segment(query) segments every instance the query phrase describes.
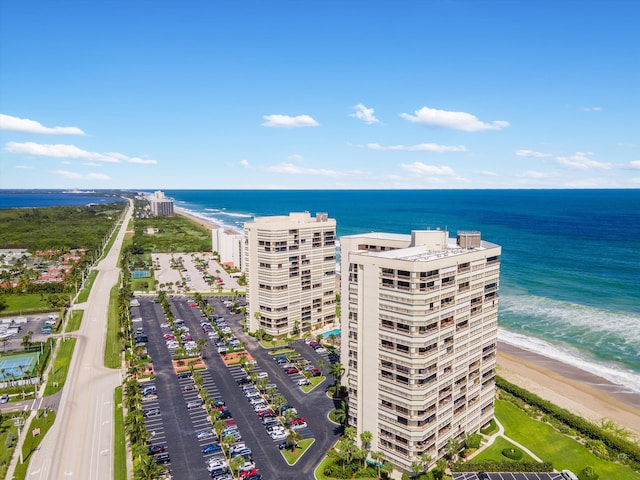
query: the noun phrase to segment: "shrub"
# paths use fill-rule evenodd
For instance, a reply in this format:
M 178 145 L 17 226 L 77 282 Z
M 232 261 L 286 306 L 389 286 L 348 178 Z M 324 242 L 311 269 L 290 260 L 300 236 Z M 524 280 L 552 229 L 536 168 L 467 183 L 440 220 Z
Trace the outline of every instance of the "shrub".
M 579 479 L 582 480 L 597 480 L 599 479 L 599 475 L 594 471 L 592 467 L 588 467 L 584 468 L 578 475 Z
M 502 455 L 512 460 L 521 460 L 523 456 L 523 455 L 522 451 L 516 448 L 506 448 L 501 451 Z

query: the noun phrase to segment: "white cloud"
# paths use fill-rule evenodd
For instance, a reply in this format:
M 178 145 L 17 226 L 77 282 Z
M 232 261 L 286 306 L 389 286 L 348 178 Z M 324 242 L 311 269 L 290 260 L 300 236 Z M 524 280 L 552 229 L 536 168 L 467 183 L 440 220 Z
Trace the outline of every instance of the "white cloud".
M 477 175 L 484 176 L 496 177 L 499 175 L 495 172 L 491 171 L 481 171 L 477 172 Z
M 17 169 L 28 170 L 32 170 L 33 168 L 33 166 L 22 165 L 18 165 L 14 167 Z
M 74 145 L 64 144 L 41 144 L 33 142 L 9 142 L 5 145 L 4 150 L 10 153 L 15 153 L 56 158 L 70 158 L 109 163 L 120 163 L 124 161 L 131 163 L 142 164 L 157 164 L 157 160 L 143 159 L 136 157 L 129 157 L 123 154 L 116 152 L 99 153 L 87 151 L 79 148 Z
M 244 168 L 250 168 L 250 165 L 248 160 L 244 159 L 243 158 L 240 162 L 240 166 Z
M 84 175 L 74 172 L 67 171 L 63 170 L 56 170 L 51 172 L 52 174 L 56 175 L 61 176 L 67 179 L 78 180 L 108 180 L 112 179 L 108 175 L 96 173 L 91 173 Z
M 261 126 L 279 128 L 289 128 L 310 127 L 320 125 L 311 116 L 305 115 L 301 115 L 293 117 L 285 115 L 273 114 L 275 115 L 266 115 L 262 117 L 267 121 L 261 124 L 263 125 Z
M 85 133 L 80 129 L 76 127 L 62 127 L 58 126 L 54 127 L 46 127 L 38 122 L 33 120 L 10 116 L 5 114 L 0 114 L 0 130 L 15 131 L 13 132 L 40 134 L 59 135 L 85 135 Z
M 540 152 L 529 150 L 518 150 L 514 153 L 518 156 L 540 158 L 550 157 L 554 156 L 552 154 Z
M 572 156 L 568 157 L 560 156 L 556 156 L 556 161 L 561 165 L 568 168 L 582 170 L 586 170 L 594 168 L 605 169 L 610 169 L 612 168 L 610 163 L 599 162 L 587 157 L 590 155 L 594 155 L 590 152 L 577 152 Z
M 425 151 L 442 153 L 443 152 L 454 152 L 467 151 L 466 147 L 462 145 L 454 146 L 441 145 L 432 143 L 419 144 L 407 146 L 403 145 L 397 145 L 385 146 L 375 143 L 368 143 L 367 147 L 374 150 L 389 150 L 417 152 L 421 152 Z
M 459 130 L 472 132 L 473 131 L 500 130 L 510 126 L 509 122 L 496 120 L 489 123 L 481 121 L 474 115 L 464 112 L 458 112 L 433 109 L 425 106 L 420 109 L 415 111 L 415 116 L 405 113 L 400 114 L 401 117 L 414 123 L 418 123 L 428 126 L 449 128 Z
M 628 165 L 628 168 L 635 169 L 640 169 L 640 160 L 633 160 L 635 161 L 630 161 Z
M 401 168 L 411 173 L 419 175 L 429 175 L 450 176 L 454 176 L 455 172 L 451 168 L 447 166 L 440 166 L 428 165 L 424 163 L 420 162 L 415 162 L 410 164 L 400 164 Z
M 156 165 L 158 161 L 151 159 L 144 159 L 136 157 L 132 157 L 125 160 L 129 163 L 147 165 Z
M 288 159 L 292 161 L 300 162 L 304 161 L 304 157 L 302 155 L 298 154 L 293 154 L 289 156 Z
M 360 103 L 351 108 L 355 109 L 355 113 L 348 115 L 354 117 L 363 121 L 368 124 L 380 123 L 379 119 L 374 116 L 374 108 L 368 108 Z
M 549 177 L 548 173 L 530 170 L 519 175 L 520 177 L 530 179 L 541 179 Z
M 283 163 L 267 167 L 265 170 L 272 173 L 281 173 L 295 175 L 304 175 L 319 176 L 336 177 L 345 175 L 345 173 L 333 170 L 309 168 L 303 167 L 289 163 Z
M 603 110 L 602 107 L 596 106 L 594 107 L 583 107 L 582 110 L 587 112 L 591 112 L 593 111 L 598 112 Z

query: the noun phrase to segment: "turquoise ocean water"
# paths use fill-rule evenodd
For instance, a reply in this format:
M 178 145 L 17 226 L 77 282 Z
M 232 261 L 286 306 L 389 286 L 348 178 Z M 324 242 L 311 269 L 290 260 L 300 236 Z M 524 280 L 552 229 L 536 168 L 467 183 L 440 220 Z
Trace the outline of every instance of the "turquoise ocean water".
M 338 235 L 377 231 L 408 233 L 413 229 L 446 228 L 453 234 L 458 230 L 480 230 L 484 239 L 501 245 L 503 249 L 501 272 L 500 340 L 549 356 L 607 378 L 636 392 L 640 392 L 640 190 L 543 190 L 441 191 L 223 191 L 170 190 L 165 193 L 174 199 L 176 206 L 206 219 L 241 230 L 244 223 L 255 216 L 286 214 L 291 211 L 327 212 L 337 220 Z

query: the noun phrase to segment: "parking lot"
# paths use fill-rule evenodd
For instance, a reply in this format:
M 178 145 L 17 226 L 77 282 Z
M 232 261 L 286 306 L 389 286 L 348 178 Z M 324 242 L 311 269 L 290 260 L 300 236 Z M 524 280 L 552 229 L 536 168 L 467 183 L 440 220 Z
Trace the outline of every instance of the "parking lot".
M 247 373 L 238 365 L 226 366 L 217 350 L 215 336 L 199 308 L 183 297 L 172 298 L 172 308 L 176 321 L 180 318 L 181 333 L 196 343 L 200 337 L 207 341 L 203 354 L 206 370 L 200 370 L 208 398 L 221 399 L 226 404 L 221 408 L 226 411 L 227 433 L 237 436 L 237 443 L 250 452 L 247 456 L 247 468 L 255 462 L 256 473 L 249 468 L 246 472 L 261 474 L 263 479 L 313 478 L 313 470 L 337 438 L 338 427 L 327 419 L 327 414 L 334 406 L 333 401 L 325 396 L 325 384 L 305 394 L 298 385 L 298 380 L 305 379 L 301 372 L 286 373 L 256 341 L 241 331 L 239 323 L 240 315 L 232 315 L 224 305 L 222 298 L 212 297 L 208 300 L 215 309 L 217 320 L 230 329 L 239 342 L 247 342 L 246 350 L 256 360 L 251 374 L 264 377 L 264 381 L 256 378 L 251 398 L 246 396 Z M 167 461 L 174 478 L 212 478 L 208 470 L 214 469 L 224 479 L 226 465 L 217 446 L 219 441 L 200 401 L 192 378 L 185 374 L 176 374 L 170 358 L 175 344 L 164 335 L 175 336 L 167 322 L 160 306 L 147 297 L 140 297 L 138 307 L 132 307 L 132 318 L 143 318 L 134 324 L 134 329 L 142 328 L 147 341 L 145 346 L 153 359 L 156 378 L 151 382 L 157 391 L 144 400 L 144 411 L 150 410 L 144 421 L 152 439 L 151 444 L 161 462 Z M 285 427 L 292 427 L 304 438 L 314 438 L 315 442 L 293 468 L 288 466 L 277 447 L 287 439 L 282 433 Z M 288 423 L 270 416 L 268 400 L 278 393 L 284 395 L 288 407 L 292 407 L 298 412 Z M 325 359 L 328 371 L 329 362 L 327 354 L 318 354 L 300 340 L 293 345 L 301 353 L 299 357 L 309 362 Z M 267 395 L 266 385 L 272 385 Z

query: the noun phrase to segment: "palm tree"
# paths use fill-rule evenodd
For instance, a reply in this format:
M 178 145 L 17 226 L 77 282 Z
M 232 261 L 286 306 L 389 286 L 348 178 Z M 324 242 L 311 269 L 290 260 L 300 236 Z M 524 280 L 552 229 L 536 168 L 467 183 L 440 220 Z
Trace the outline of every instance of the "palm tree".
M 345 368 L 343 367 L 341 362 L 336 362 L 331 364 L 330 368 L 329 373 L 334 376 L 334 394 L 336 398 L 338 395 L 341 377 L 345 372 Z
M 233 458 L 230 463 L 230 467 L 233 475 L 234 469 L 236 473 L 238 478 L 240 478 L 240 467 L 244 464 L 245 460 L 244 457 L 243 457 L 239 455 Z
M 322 372 L 322 370 L 325 365 L 325 361 L 321 359 L 316 362 L 316 364 L 318 369 Z
M 281 409 L 286 403 L 286 398 L 282 395 L 278 394 L 280 395 L 277 395 L 273 398 L 272 403 L 276 408 L 278 411 L 279 416 L 281 413 Z
M 286 444 L 291 446 L 292 453 L 294 452 L 296 447 L 297 447 L 297 443 L 302 437 L 300 433 L 295 430 L 290 429 L 287 435 L 286 442 Z
M 335 410 L 334 412 L 334 416 L 336 420 L 337 421 L 342 425 L 346 425 L 346 424 L 348 417 L 348 408 L 347 404 L 343 401 L 341 403 L 341 407 Z
M 216 420 L 214 424 L 213 425 L 213 429 L 215 432 L 220 442 L 222 440 L 221 437 L 222 432 L 227 425 L 226 424 L 223 420 Z
M 153 480 L 159 477 L 163 471 L 163 467 L 155 462 L 154 457 L 147 454 L 141 457 L 140 461 L 137 463 L 134 474 L 134 480 Z
M 381 470 L 381 466 L 383 462 L 384 458 L 384 453 L 380 451 L 372 451 L 370 455 L 372 460 L 375 462 L 377 470 L 377 475 L 378 479 L 380 478 Z
M 366 458 L 368 457 L 370 447 L 370 443 L 373 437 L 372 433 L 369 431 L 363 431 L 360 435 L 361 444 L 364 451 L 363 460 L 363 466 L 364 466 Z

